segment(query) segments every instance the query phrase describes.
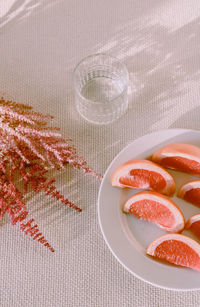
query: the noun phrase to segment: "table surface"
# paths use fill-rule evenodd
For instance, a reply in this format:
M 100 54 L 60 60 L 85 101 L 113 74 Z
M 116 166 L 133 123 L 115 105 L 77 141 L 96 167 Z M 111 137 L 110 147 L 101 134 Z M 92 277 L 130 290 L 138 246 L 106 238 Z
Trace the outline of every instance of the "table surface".
M 0 4 L 0 68 L 0 90 L 19 102 L 31 104 L 35 110 L 55 115 L 54 124 L 60 127 L 65 138 L 71 137 L 79 152 L 95 170 L 103 174 L 111 161 L 122 148 L 141 135 L 160 129 L 173 128 L 186 128 L 199 129 L 199 93 L 200 59 L 199 47 L 200 39 L 199 23 L 200 2 L 196 0 L 157 0 L 148 1 L 128 0 L 124 1 L 116 0 L 78 0 L 34 0 L 3 0 Z M 108 250 L 99 228 L 97 216 L 97 198 L 100 181 L 67 167 L 65 171 L 57 176 L 57 184 L 66 196 L 77 203 L 84 211 L 80 214 L 35 194 L 27 204 L 31 214 L 37 221 L 46 236 L 56 250 L 54 254 L 22 234 L 17 226 L 12 227 L 7 217 L 2 221 L 0 229 L 0 249 L 1 253 L 0 270 L 0 306 L 12 307 L 35 306 L 47 307 L 56 306 L 95 306 L 112 307 L 133 306 L 189 306 L 200 306 L 200 293 L 168 291 L 154 287 L 134 277 L 121 266 Z M 120 58 L 127 66 L 130 76 L 128 113 L 111 125 L 103 126 L 95 126 L 84 121 L 75 110 L 72 81 L 72 71 L 79 60 L 88 55 L 98 52 L 106 52 Z

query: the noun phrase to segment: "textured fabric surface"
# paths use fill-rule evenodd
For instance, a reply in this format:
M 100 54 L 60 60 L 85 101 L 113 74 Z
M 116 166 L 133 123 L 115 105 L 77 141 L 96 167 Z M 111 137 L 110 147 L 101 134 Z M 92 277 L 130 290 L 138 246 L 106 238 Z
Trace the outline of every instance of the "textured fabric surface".
M 111 161 L 121 149 L 136 138 L 152 131 L 167 128 L 188 128 L 199 129 L 199 119 L 200 115 L 199 96 L 200 60 L 199 49 L 200 38 L 199 23 L 200 4 L 198 0 L 159 0 L 145 1 L 95 0 L 34 0 L 9 0 L 0 2 L 0 90 L 7 93 L 17 101 L 33 105 L 35 110 L 55 115 L 54 125 L 60 126 L 65 137 L 71 137 L 79 152 L 95 170 L 103 174 Z M 94 306 L 107 307 L 137 306 L 144 307 L 200 306 L 200 291 L 179 292 L 163 290 L 149 285 L 131 275 L 119 264 L 108 249 L 101 234 L 97 218 L 97 199 L 100 182 L 68 167 L 63 173 L 57 175 L 58 185 L 65 195 L 76 202 L 84 211 L 80 214 L 42 197 L 34 196 L 27 202 L 31 213 L 49 241 L 57 249 L 54 254 L 22 234 L 17 226 L 13 228 L 7 218 L 2 221 L 0 229 L 0 307 L 6 307 L 55 307 L 77 306 L 86 307 Z M 122 59 L 128 68 L 130 77 L 128 113 L 111 125 L 103 126 L 95 126 L 84 121 L 75 110 L 72 82 L 72 70 L 81 58 L 96 52 L 107 52 Z

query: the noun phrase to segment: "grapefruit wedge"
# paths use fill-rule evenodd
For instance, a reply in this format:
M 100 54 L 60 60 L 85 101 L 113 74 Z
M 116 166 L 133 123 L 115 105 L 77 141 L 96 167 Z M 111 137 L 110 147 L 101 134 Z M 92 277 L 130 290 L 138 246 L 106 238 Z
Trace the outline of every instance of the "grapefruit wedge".
M 112 185 L 123 188 L 126 187 L 139 189 L 152 190 L 156 191 L 163 194 L 169 195 L 173 195 L 175 190 L 175 184 L 174 180 L 170 174 L 164 169 L 151 161 L 140 159 L 134 159 L 136 160 L 131 160 L 125 163 L 118 168 L 115 172 L 112 178 Z
M 161 165 L 165 168 L 173 169 L 176 170 L 195 175 L 200 175 L 200 148 L 190 144 L 177 143 L 173 143 L 163 147 L 154 153 L 151 160 Z
M 187 222 L 185 228 L 191 230 L 200 240 L 200 214 L 196 214 L 196 215 L 191 216 Z
M 183 185 L 180 189 L 178 193 L 178 197 L 183 199 L 199 207 L 200 207 L 200 180 L 194 180 L 196 181 L 191 181 Z
M 179 234 L 166 234 L 156 239 L 151 243 L 147 249 L 147 254 L 156 258 L 161 259 L 173 264 L 194 269 L 200 271 L 200 245 L 194 240 L 186 236 Z
M 123 212 L 127 213 L 132 214 L 136 217 L 148 221 L 153 222 L 159 227 L 165 231 L 170 232 L 179 232 L 183 230 L 185 224 L 183 215 L 181 211 L 174 202 L 165 196 L 156 192 L 146 191 L 144 192 L 137 193 L 127 200 L 123 208 Z

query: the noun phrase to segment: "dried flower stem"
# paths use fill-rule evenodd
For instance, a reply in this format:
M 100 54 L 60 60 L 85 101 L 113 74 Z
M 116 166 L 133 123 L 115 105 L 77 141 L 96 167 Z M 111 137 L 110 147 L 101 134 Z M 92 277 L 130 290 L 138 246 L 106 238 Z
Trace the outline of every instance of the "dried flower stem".
M 1 220 L 7 211 L 13 225 L 20 223 L 20 228 L 25 234 L 29 235 L 35 240 L 47 247 L 50 251 L 54 252 L 53 248 L 44 237 L 40 231 L 37 224 L 33 224 L 34 219 L 30 219 L 26 222 L 24 221 L 28 215 L 26 205 L 23 200 L 24 195 L 28 192 L 29 187 L 37 193 L 42 191 L 47 195 L 58 200 L 63 204 L 80 212 L 83 210 L 66 198 L 55 187 L 55 178 L 47 179 L 46 175 L 51 168 L 58 170 L 64 168 L 66 164 L 70 164 L 75 168 L 83 171 L 83 173 L 95 176 L 100 180 L 102 176 L 89 167 L 84 159 L 77 155 L 76 149 L 69 143 L 72 139 L 63 139 L 58 127 L 47 127 L 47 122 L 53 118 L 51 115 L 45 115 L 32 111 L 32 107 L 27 105 L 16 103 L 11 101 L 7 101 L 2 98 L 0 100 L 0 196 L 0 218 Z M 23 190 L 17 187 L 16 174 L 20 178 L 23 184 Z

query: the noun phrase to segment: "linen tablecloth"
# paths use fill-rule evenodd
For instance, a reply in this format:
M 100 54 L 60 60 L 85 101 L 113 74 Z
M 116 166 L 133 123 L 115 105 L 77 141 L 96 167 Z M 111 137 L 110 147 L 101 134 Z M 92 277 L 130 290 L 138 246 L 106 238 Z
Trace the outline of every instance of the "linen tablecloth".
M 59 127 L 66 138 L 71 137 L 79 152 L 96 171 L 103 174 L 111 161 L 122 148 L 140 136 L 156 130 L 168 128 L 186 128 L 199 129 L 200 108 L 199 97 L 200 61 L 199 49 L 200 41 L 200 2 L 196 0 L 154 0 L 150 1 L 128 0 L 101 0 L 62 0 L 0 0 L 0 91 L 6 93 L 16 101 L 32 105 L 36 111 L 50 113 L 55 116 L 54 124 Z M 15 307 L 34 306 L 41 307 L 100 306 L 105 307 L 142 306 L 177 306 L 200 306 L 200 291 L 179 292 L 160 289 L 143 282 L 126 271 L 111 254 L 104 241 L 98 224 L 97 213 L 97 198 L 100 181 L 68 167 L 57 175 L 57 185 L 64 194 L 79 205 L 84 211 L 79 214 L 45 197 L 33 196 L 28 203 L 28 208 L 49 241 L 56 250 L 54 254 L 21 233 L 18 226 L 12 227 L 7 216 L 0 224 L 0 307 Z M 75 109 L 72 76 L 73 69 L 79 60 L 86 56 L 98 52 L 105 52 L 118 57 L 127 65 L 130 77 L 129 92 L 129 108 L 127 113 L 112 125 L 100 126 L 89 124 L 81 118 Z

